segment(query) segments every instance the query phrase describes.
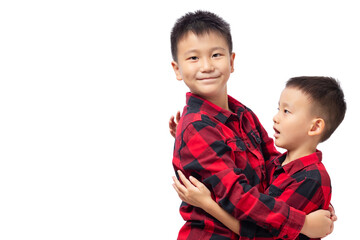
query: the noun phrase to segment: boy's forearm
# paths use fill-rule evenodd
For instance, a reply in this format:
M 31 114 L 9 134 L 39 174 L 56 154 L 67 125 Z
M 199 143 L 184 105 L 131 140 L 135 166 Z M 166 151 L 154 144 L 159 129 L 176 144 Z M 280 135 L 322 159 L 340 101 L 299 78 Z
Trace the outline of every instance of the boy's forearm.
M 304 222 L 305 217 L 305 213 L 291 207 L 283 201 L 277 199 L 259 192 L 257 188 L 250 185 L 242 173 L 243 172 L 236 169 L 231 170 L 230 169 L 218 173 L 204 180 L 204 183 L 211 187 L 214 193 L 216 200 L 222 208 L 233 216 L 239 221 L 245 220 L 249 217 L 255 221 L 257 225 L 264 229 L 271 230 L 272 233 L 277 233 L 276 237 L 281 238 L 287 235 L 291 239 L 295 239 L 299 234 Z M 228 189 L 224 195 L 224 186 Z M 219 179 L 222 180 L 222 184 L 219 184 Z
M 227 212 L 222 208 L 214 201 L 211 198 L 211 201 L 210 201 L 204 205 L 203 210 L 204 210 L 215 218 L 222 223 L 232 231 L 238 235 L 240 230 L 240 222 L 230 214 Z

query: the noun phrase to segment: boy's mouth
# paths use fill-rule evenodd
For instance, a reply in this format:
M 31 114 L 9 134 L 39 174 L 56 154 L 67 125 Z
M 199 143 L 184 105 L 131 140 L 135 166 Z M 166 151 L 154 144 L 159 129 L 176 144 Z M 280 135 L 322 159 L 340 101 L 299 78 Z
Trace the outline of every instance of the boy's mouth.
M 219 74 L 215 74 L 211 75 L 199 75 L 197 78 L 197 80 L 214 80 L 218 78 L 219 78 Z
M 277 138 L 279 137 L 280 133 L 274 126 L 273 128 L 275 132 L 274 137 Z
M 217 80 L 217 78 L 215 77 L 213 78 L 210 77 L 206 78 L 201 78 L 197 79 L 198 81 L 205 82 L 212 82 Z

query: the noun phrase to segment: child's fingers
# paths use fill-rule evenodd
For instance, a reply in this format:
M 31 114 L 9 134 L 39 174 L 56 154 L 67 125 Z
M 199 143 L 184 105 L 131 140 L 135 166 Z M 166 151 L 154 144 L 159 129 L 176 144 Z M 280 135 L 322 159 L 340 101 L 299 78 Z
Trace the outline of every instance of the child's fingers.
M 205 187 L 205 186 L 202 182 L 198 181 L 195 177 L 190 176 L 189 179 L 190 180 L 192 184 L 198 188 Z
M 181 180 L 185 186 L 186 188 L 190 188 L 193 187 L 192 183 L 188 180 L 180 170 L 177 171 L 177 172 Z
M 170 133 L 174 138 L 176 134 L 174 130 L 176 129 L 175 126 L 176 128 L 176 123 L 174 121 L 174 116 L 171 116 L 170 120 L 169 121 L 169 129 Z
M 329 208 L 329 210 L 331 215 L 331 219 L 332 221 L 336 221 L 337 219 L 337 215 L 336 217 L 335 211 L 332 205 L 330 203 Z
M 175 124 L 174 120 L 174 116 L 171 116 L 170 120 L 169 121 L 169 128 L 172 128 Z
M 198 180 L 194 177 L 190 176 L 189 179 L 192 183 L 201 193 L 206 194 L 210 194 L 210 190 L 200 181 Z
M 180 111 L 178 111 L 176 115 L 176 122 L 178 123 L 180 120 Z
M 177 178 L 176 177 L 172 177 L 176 188 L 177 188 L 178 192 L 177 190 L 178 194 L 180 192 L 183 194 L 185 194 L 187 190 L 185 186 L 181 184 Z
M 318 210 L 319 214 L 321 212 L 324 216 L 330 219 L 331 215 L 330 211 L 321 209 L 322 210 Z
M 180 111 L 178 111 L 176 115 L 176 123 L 175 121 L 175 117 L 173 116 L 170 117 L 169 122 L 169 128 L 170 134 L 174 137 L 176 137 L 176 131 L 177 125 L 180 119 Z
M 171 129 L 170 130 L 170 134 L 175 138 L 176 137 L 176 133 Z
M 175 183 L 171 185 L 173 186 L 173 187 L 181 199 L 183 199 L 184 195 L 183 194 L 177 187 Z
M 184 194 L 177 188 L 175 184 L 173 184 L 173 186 L 175 190 L 178 194 L 179 198 L 183 201 L 186 202 L 186 198 Z

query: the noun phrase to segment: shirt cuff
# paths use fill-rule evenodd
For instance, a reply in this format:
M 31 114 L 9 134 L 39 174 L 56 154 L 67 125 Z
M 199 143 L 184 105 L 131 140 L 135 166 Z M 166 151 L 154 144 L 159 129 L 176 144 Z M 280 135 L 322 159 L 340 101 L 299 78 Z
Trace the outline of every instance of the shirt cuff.
M 280 233 L 279 236 L 281 239 L 292 240 L 296 239 L 300 233 L 300 232 L 303 227 L 305 220 L 306 214 L 303 212 L 294 208 L 290 207 L 289 215 L 287 220 L 284 224 Z

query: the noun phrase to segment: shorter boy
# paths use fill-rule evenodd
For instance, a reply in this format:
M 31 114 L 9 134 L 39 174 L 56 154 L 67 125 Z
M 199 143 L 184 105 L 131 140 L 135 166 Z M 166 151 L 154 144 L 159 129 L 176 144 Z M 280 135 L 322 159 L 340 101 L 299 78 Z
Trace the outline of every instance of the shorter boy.
M 273 119 L 275 132 L 274 136 L 276 145 L 288 151 L 268 162 L 266 167 L 267 173 L 268 186 L 264 193 L 284 201 L 291 206 L 308 214 L 318 209 L 328 209 L 331 197 L 331 189 L 330 178 L 322 162 L 322 154 L 317 148 L 318 144 L 328 139 L 343 120 L 346 110 L 346 105 L 343 92 L 338 82 L 331 77 L 297 77 L 289 80 L 280 96 L 278 112 Z M 178 172 L 184 186 L 174 177 L 174 187 L 180 198 L 187 203 L 201 208 L 216 218 L 233 231 L 239 233 L 240 224 L 256 231 L 255 239 L 275 239 L 268 231 L 257 226 L 253 223 L 242 221 L 241 223 L 224 210 L 211 198 L 209 190 L 203 184 L 191 176 L 189 182 L 183 174 Z M 310 239 L 301 233 L 297 239 Z

